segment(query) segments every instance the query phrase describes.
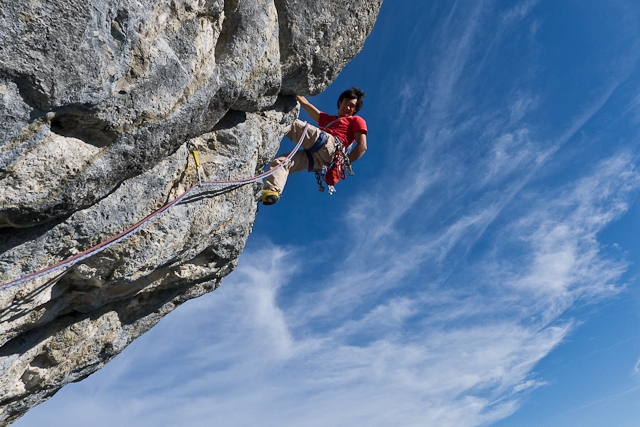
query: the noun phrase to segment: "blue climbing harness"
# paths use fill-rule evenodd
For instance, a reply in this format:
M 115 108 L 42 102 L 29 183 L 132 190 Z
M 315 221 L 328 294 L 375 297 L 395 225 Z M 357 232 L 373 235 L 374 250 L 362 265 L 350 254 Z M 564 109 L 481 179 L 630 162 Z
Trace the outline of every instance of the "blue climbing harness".
M 321 131 L 320 135 L 312 147 L 304 150 L 307 156 L 309 164 L 308 171 L 312 172 L 314 168 L 314 162 L 312 154 L 317 152 L 324 146 L 327 141 L 328 137 L 326 132 Z

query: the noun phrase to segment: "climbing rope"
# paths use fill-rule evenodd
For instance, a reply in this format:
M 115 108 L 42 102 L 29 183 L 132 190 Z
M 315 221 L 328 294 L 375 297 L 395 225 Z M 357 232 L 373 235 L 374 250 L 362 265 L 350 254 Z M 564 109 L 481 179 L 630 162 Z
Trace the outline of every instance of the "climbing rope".
M 241 186 L 261 180 L 273 174 L 287 163 L 299 149 L 303 141 L 306 136 L 309 124 L 307 123 L 299 140 L 296 146 L 283 161 L 274 168 L 253 177 L 235 180 L 225 180 L 200 182 L 186 191 L 176 199 L 168 203 L 129 228 L 101 243 L 86 250 L 45 268 L 12 281 L 0 285 L 0 289 L 6 289 L 10 287 L 16 286 L 73 265 L 89 257 L 97 254 L 136 233 L 161 217 L 187 197 L 198 189 L 205 187 L 220 187 Z M 196 150 L 192 150 L 196 164 L 196 168 L 199 168 L 199 161 Z M 198 169 L 198 177 L 200 181 L 200 173 Z

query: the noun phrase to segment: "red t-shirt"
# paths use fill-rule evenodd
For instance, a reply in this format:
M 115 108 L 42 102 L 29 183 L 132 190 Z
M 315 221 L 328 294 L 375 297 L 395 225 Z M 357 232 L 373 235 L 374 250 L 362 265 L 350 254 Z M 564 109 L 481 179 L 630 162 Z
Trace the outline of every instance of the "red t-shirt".
M 343 117 L 331 116 L 323 112 L 320 112 L 318 123 L 321 129 L 334 136 L 342 142 L 343 146 L 348 147 L 355 139 L 354 133 L 361 132 L 367 135 L 367 128 L 365 120 L 358 116 L 349 116 Z

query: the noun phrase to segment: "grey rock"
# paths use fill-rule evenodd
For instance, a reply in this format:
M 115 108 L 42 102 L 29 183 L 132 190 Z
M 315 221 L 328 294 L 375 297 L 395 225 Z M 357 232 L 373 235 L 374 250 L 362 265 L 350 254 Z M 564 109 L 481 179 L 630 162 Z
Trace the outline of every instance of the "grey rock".
M 6 283 L 56 263 L 119 234 L 199 182 L 191 149 L 197 147 L 206 180 L 237 179 L 257 175 L 275 154 L 287 125 L 298 116 L 294 94 L 315 94 L 323 90 L 361 48 L 373 25 L 382 0 L 329 1 L 325 0 L 89 0 L 7 0 L 0 9 L 0 283 Z M 256 216 L 259 183 L 230 188 L 201 188 L 136 234 L 69 267 L 13 287 L 0 288 L 0 426 L 8 424 L 70 382 L 77 381 L 96 371 L 181 303 L 216 289 L 236 264 Z
M 275 0 L 280 22 L 280 52 L 283 72 L 282 89 L 283 93 L 301 93 L 318 94 L 335 79 L 344 66 L 361 50 L 366 38 L 372 29 L 382 0 L 358 0 L 346 1 L 320 0 L 313 1 L 303 0 Z

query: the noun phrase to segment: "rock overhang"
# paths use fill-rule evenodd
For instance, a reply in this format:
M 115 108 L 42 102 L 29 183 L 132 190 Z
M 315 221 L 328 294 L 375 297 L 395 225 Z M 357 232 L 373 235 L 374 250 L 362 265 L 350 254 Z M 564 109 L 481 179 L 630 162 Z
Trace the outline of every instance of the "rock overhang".
M 89 1 L 67 0 L 56 2 L 5 2 L 0 17 L 0 190 L 0 281 L 4 283 L 56 262 L 111 237 L 178 196 L 198 180 L 190 147 L 198 147 L 205 173 L 211 179 L 240 178 L 256 174 L 274 155 L 287 125 L 298 116 L 294 94 L 319 94 L 358 52 L 372 28 L 382 0 L 327 1 L 285 0 Z M 0 353 L 0 424 L 8 424 L 30 408 L 53 395 L 61 386 L 92 374 L 181 303 L 215 289 L 236 264 L 255 218 L 257 185 L 250 185 L 190 199 L 133 237 L 52 276 L 0 291 Z

